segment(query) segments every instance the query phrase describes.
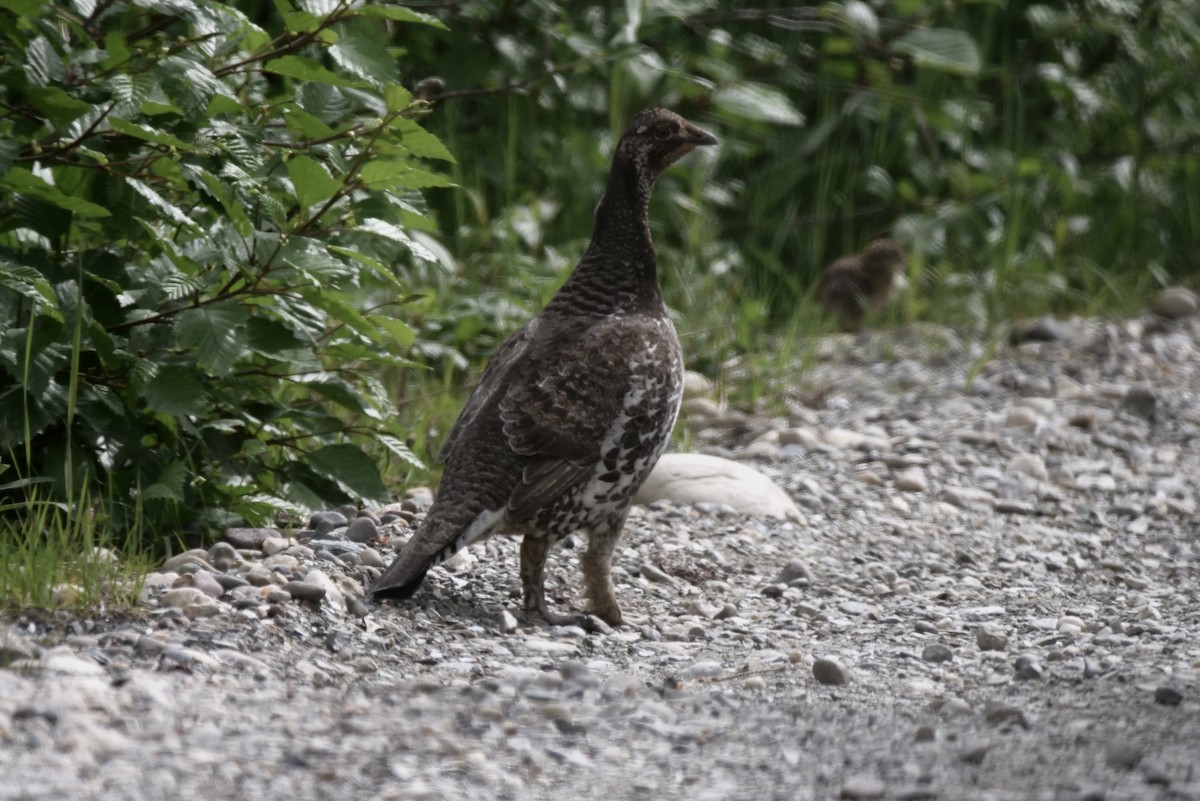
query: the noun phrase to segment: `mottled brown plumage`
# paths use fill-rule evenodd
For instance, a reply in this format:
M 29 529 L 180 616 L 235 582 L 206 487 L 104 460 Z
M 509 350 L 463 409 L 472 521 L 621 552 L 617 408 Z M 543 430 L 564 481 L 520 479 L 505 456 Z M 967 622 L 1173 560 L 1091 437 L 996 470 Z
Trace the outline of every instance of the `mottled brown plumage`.
M 907 258 L 904 248 L 892 240 L 883 239 L 872 242 L 862 253 L 838 259 L 824 269 L 817 284 L 816 298 L 842 329 L 850 331 L 860 329 L 867 314 L 881 312 L 891 301 L 898 276 Z
M 649 109 L 638 114 L 617 144 L 606 190 L 596 210 L 593 237 L 580 263 L 543 311 L 499 347 L 441 449 L 446 468 L 433 505 L 417 532 L 369 591 L 380 597 L 409 597 L 421 584 L 428 569 L 472 542 L 497 532 L 523 536 L 520 554 L 525 608 L 554 623 L 569 619 L 550 614 L 546 604 L 543 579 L 547 551 L 558 541 L 580 530 L 588 534 L 588 546 L 580 561 L 591 612 L 614 626 L 623 620 L 611 583 L 611 562 L 632 498 L 665 447 L 680 405 L 683 367 L 678 339 L 662 302 L 648 220 L 648 205 L 654 183 L 663 170 L 698 146 L 715 144 L 715 138 L 666 109 Z

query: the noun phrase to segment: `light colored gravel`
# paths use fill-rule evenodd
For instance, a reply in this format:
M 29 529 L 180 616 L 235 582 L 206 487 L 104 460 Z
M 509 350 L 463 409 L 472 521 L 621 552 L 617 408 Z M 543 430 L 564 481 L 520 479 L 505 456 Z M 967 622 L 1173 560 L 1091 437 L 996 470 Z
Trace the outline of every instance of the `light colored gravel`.
M 399 541 L 429 501 L 424 493 L 347 530 L 353 508 L 314 520 L 314 533 L 243 531 L 213 549 L 176 556 L 148 579 L 141 610 L 128 616 L 27 614 L 0 627 L 0 799 L 352 798 L 357 799 L 943 799 L 953 801 L 1200 799 L 1200 320 L 1147 317 L 1121 322 L 1073 320 L 1040 327 L 1058 338 L 1008 347 L 989 361 L 945 330 L 927 328 L 826 341 L 816 368 L 797 382 L 787 418 L 763 419 L 697 403 L 688 422 L 700 450 L 739 459 L 776 479 L 802 511 L 801 521 L 739 517 L 725 503 L 655 504 L 634 511 L 614 564 L 618 597 L 633 624 L 609 633 L 539 626 L 520 615 L 515 542 L 492 541 L 432 572 L 426 592 L 400 605 L 375 606 L 361 590 L 392 554 L 370 531 Z M 560 611 L 577 601 L 577 546 L 551 558 L 547 596 Z

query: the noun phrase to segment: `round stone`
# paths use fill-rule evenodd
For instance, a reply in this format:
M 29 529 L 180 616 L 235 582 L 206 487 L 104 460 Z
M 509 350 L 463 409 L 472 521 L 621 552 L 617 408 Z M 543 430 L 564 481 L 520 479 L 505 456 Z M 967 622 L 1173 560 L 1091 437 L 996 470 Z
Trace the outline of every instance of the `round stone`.
M 1200 307 L 1200 300 L 1196 293 L 1185 287 L 1170 287 L 1163 290 L 1156 295 L 1151 304 L 1152 310 L 1158 315 L 1171 319 L 1177 319 L 1195 315 Z
M 980 650 L 989 651 L 1003 651 L 1007 646 L 1009 637 L 1003 628 L 996 624 L 983 624 L 975 629 L 976 643 Z
M 909 492 L 924 492 L 928 487 L 928 482 L 924 473 L 920 468 L 915 466 L 906 469 L 899 473 L 896 478 L 895 485 L 898 490 Z
M 829 685 L 844 685 L 849 681 L 849 675 L 848 670 L 836 661 L 828 658 L 819 658 L 814 661 L 812 668 L 813 676 L 819 683 Z
M 952 661 L 953 657 L 953 651 L 946 645 L 939 643 L 932 643 L 925 646 L 921 655 L 922 660 L 931 663 L 939 663 Z

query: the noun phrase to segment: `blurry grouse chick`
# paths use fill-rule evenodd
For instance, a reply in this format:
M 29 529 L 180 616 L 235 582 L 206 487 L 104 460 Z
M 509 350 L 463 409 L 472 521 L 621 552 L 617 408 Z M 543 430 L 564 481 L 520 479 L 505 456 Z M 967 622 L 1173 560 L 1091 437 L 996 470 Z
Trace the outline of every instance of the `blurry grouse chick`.
M 555 543 L 576 532 L 587 531 L 588 545 L 580 561 L 590 612 L 611 625 L 623 622 L 611 579 L 611 561 L 633 497 L 664 450 L 681 404 L 683 366 L 679 342 L 661 297 L 647 210 L 654 182 L 667 167 L 699 146 L 716 144 L 716 138 L 668 110 L 649 109 L 639 113 L 617 143 L 606 189 L 597 207 L 591 241 L 579 264 L 542 312 L 500 345 L 440 451 L 446 467 L 432 507 L 414 535 L 369 591 L 377 596 L 406 598 L 415 592 L 429 569 L 475 541 L 495 533 L 521 534 L 520 567 L 525 610 L 556 624 L 578 619 L 550 614 L 545 598 L 544 573 L 547 553 Z
M 882 311 L 891 301 L 900 270 L 908 257 L 903 248 L 893 240 L 881 239 L 871 243 L 863 253 L 839 259 L 827 266 L 820 276 L 816 291 L 816 298 L 843 330 L 852 331 L 860 328 L 866 315 Z

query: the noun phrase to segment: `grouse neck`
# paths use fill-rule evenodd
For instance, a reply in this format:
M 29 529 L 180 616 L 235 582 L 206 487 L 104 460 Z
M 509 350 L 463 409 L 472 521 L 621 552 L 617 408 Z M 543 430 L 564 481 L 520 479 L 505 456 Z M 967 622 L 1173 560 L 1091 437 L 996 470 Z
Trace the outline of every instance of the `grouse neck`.
M 610 173 L 606 190 L 596 208 L 592 238 L 587 249 L 572 274 L 547 307 L 548 313 L 566 309 L 574 313 L 585 312 L 607 314 L 663 307 L 657 276 L 655 255 L 649 227 L 648 212 L 653 179 L 639 173 L 634 164 L 618 153 Z

